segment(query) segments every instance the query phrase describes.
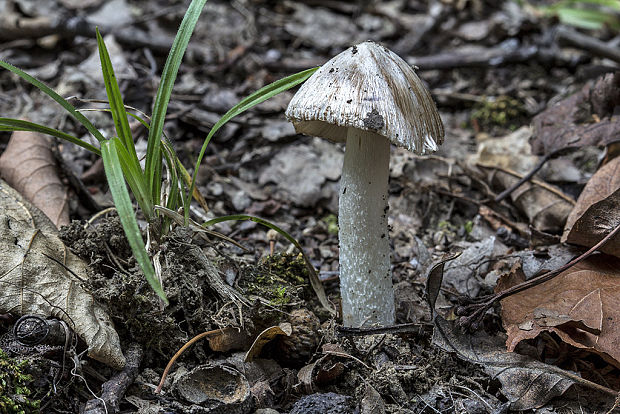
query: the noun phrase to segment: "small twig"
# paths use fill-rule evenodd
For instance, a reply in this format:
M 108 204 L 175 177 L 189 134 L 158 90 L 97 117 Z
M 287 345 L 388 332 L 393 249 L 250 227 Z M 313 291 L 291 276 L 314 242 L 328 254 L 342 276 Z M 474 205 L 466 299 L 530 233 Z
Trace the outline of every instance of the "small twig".
M 89 227 L 91 225 L 97 220 L 101 217 L 116 210 L 116 207 L 110 207 L 96 213 L 85 223 L 84 228 L 85 229 Z
M 135 380 L 139 372 L 139 367 L 143 357 L 143 350 L 141 346 L 137 344 L 132 344 L 127 352 L 127 361 L 123 370 L 102 385 L 102 390 L 101 397 L 97 397 L 88 401 L 84 410 L 84 414 L 90 414 L 117 413 L 120 408 L 120 403 L 124 396 L 128 388 Z
M 475 205 L 479 207 L 485 203 L 485 200 L 478 201 L 469 197 L 451 192 L 440 188 L 432 189 L 435 193 L 448 196 L 462 201 L 468 203 Z
M 154 205 L 154 210 L 162 213 L 173 220 L 177 225 L 181 226 L 185 226 L 189 228 L 201 236 L 204 237 L 205 234 L 224 240 L 247 252 L 250 250 L 248 249 L 233 239 L 225 235 L 215 231 L 209 230 L 205 228 L 190 218 L 189 223 L 185 224 L 184 218 L 181 214 L 177 212 L 162 206 Z M 205 240 L 210 241 L 206 237 Z
M 575 200 L 565 194 L 557 188 L 543 181 L 535 179 L 530 178 L 529 181 L 534 185 L 544 189 L 545 190 L 556 195 L 572 205 L 575 205 Z M 512 170 L 505 168 L 494 166 L 491 167 L 487 166 L 482 166 L 482 167 L 499 171 L 517 178 L 521 180 L 524 176 Z
M 606 413 L 607 414 L 611 414 L 614 410 L 620 406 L 620 392 L 618 392 L 615 400 L 613 405 L 612 406 Z
M 517 189 L 525 183 L 529 181 L 548 161 L 564 154 L 574 148 L 562 148 L 545 155 L 533 169 L 523 176 L 514 184 L 509 187 L 502 192 L 495 198 L 495 202 L 500 202 Z
M 55 258 L 45 253 L 41 253 L 41 254 L 54 262 L 63 268 L 70 273 L 77 279 L 83 282 L 86 282 L 86 280 L 78 275 L 67 266 L 63 263 Z
M 576 31 L 567 27 L 561 26 L 557 28 L 556 35 L 556 40 L 560 43 L 566 44 L 584 50 L 589 54 L 606 58 L 614 61 L 620 63 L 620 52 L 617 47 L 590 36 Z
M 550 158 L 550 154 L 548 154 L 543 157 L 535 167 L 522 177 L 515 183 L 496 196 L 494 201 L 499 203 L 513 192 L 531 179 L 545 164 Z

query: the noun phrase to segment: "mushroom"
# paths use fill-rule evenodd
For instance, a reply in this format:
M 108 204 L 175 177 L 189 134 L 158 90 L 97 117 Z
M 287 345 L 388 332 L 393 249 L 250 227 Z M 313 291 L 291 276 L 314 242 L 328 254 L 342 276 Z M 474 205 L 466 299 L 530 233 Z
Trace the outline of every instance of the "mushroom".
M 394 298 L 390 265 L 390 250 L 388 232 L 388 189 L 390 142 L 419 154 L 434 152 L 443 141 L 444 133 L 443 125 L 433 100 L 412 68 L 396 54 L 375 42 L 367 41 L 344 51 L 327 62 L 304 83 L 289 103 L 286 114 L 298 133 L 325 138 L 346 144 L 340 187 L 339 212 L 340 274 L 343 322 L 345 326 L 392 325 L 395 319 Z

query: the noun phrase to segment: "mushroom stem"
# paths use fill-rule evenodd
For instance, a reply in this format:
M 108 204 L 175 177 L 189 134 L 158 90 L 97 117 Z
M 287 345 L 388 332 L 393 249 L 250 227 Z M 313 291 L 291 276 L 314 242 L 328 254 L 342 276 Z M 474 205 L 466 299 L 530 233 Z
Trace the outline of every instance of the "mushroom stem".
M 394 323 L 394 294 L 392 284 L 387 218 L 388 204 L 387 199 L 390 145 L 388 140 L 374 133 L 354 128 L 348 128 L 340 191 L 339 208 L 340 279 L 342 302 L 343 325 L 353 327 L 369 326 L 374 324 L 389 325 Z

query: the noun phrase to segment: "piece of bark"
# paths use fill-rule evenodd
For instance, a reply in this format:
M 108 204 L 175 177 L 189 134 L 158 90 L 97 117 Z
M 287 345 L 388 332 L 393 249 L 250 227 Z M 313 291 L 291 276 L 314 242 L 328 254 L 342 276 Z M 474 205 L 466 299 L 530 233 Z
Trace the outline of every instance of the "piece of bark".
M 126 364 L 123 370 L 102 385 L 102 392 L 99 398 L 92 399 L 87 402 L 84 410 L 84 414 L 111 414 L 119 412 L 120 408 L 120 402 L 124 396 L 129 386 L 133 384 L 139 372 L 139 367 L 143 357 L 143 350 L 140 345 L 134 343 L 126 350 Z
M 0 157 L 0 175 L 11 186 L 18 191 L 28 200 L 46 214 L 57 227 L 69 224 L 69 198 L 67 188 L 59 177 L 57 165 L 51 147 L 51 139 L 41 134 L 27 131 L 16 131 L 12 135 L 7 148 Z

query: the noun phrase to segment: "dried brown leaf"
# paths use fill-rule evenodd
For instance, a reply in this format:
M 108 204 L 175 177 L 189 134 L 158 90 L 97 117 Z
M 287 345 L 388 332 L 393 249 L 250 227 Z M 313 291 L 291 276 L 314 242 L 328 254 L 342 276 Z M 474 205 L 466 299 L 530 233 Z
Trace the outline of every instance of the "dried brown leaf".
M 620 222 L 620 157 L 616 157 L 599 169 L 587 183 L 567 221 L 561 241 L 591 247 L 597 243 L 613 230 Z M 620 257 L 620 236 L 617 235 L 606 243 L 600 250 L 607 253 Z
M 337 359 L 351 357 L 350 355 L 345 352 L 337 344 L 324 344 L 323 349 L 324 355 L 314 362 L 301 368 L 298 373 L 299 386 L 304 393 L 311 394 L 315 392 L 323 386 L 327 384 L 332 383 L 345 372 L 345 365 Z
M 68 193 L 67 189 L 59 177 L 55 159 L 51 149 L 51 142 L 49 138 L 41 134 L 27 131 L 16 131 L 12 135 L 7 147 L 0 157 L 0 174 L 8 184 L 18 191 L 28 200 L 46 214 L 57 227 L 69 224 L 69 216 Z
M 385 408 L 385 404 L 380 394 L 369 384 L 367 384 L 364 394 L 360 404 L 360 414 L 383 414 L 386 412 Z
M 261 332 L 256 339 L 246 354 L 244 361 L 249 362 L 258 356 L 265 345 L 277 337 L 281 335 L 290 336 L 292 333 L 292 328 L 291 324 L 287 322 L 284 322 L 279 325 L 270 327 Z
M 211 349 L 216 352 L 228 352 L 234 350 L 239 350 L 246 349 L 251 343 L 251 338 L 247 331 L 234 327 L 226 327 L 219 330 L 212 335 L 207 337 L 207 340 Z
M 19 315 L 34 314 L 50 316 L 64 320 L 87 343 L 89 356 L 118 369 L 124 366 L 125 360 L 120 347 L 119 338 L 107 313 L 81 285 L 83 280 L 88 278 L 87 264 L 69 251 L 58 236 L 56 227 L 42 212 L 28 202 L 16 191 L 0 179 L 0 288 L 3 292 L 0 296 L 0 313 L 12 312 Z
M 614 365 L 620 367 L 620 326 L 617 322 L 620 317 L 620 260 L 611 256 L 597 255 L 583 261 L 548 281 L 501 300 L 502 310 L 502 319 L 508 335 L 507 348 L 512 351 L 520 341 L 537 337 L 542 332 L 547 331 L 556 333 L 566 343 L 598 354 Z M 513 275 L 514 280 L 502 283 L 504 288 L 518 282 L 520 278 Z M 513 273 L 519 272 L 513 268 Z

